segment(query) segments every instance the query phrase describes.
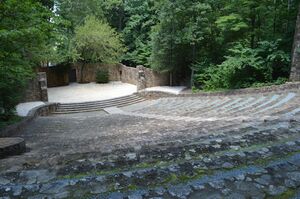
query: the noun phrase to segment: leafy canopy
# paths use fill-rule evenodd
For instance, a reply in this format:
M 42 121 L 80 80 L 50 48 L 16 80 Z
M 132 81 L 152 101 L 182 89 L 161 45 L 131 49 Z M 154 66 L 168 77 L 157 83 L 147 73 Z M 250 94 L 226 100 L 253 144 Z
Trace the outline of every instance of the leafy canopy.
M 74 59 L 85 62 L 92 62 L 111 63 L 115 63 L 119 61 L 122 55 L 125 51 L 125 48 L 122 43 L 122 40 L 119 34 L 113 29 L 107 23 L 97 19 L 93 16 L 91 16 L 86 18 L 85 22 L 82 26 L 78 26 L 75 30 L 75 35 L 73 41 L 74 47 L 79 55 Z
M 0 3 L 0 42 L 1 46 L 0 51 L 0 120 L 7 119 L 12 115 L 15 107 L 20 101 L 28 79 L 32 77 L 33 68 L 45 60 L 46 52 L 42 50 L 48 45 L 55 36 L 54 30 L 54 25 L 50 21 L 54 14 L 47 8 L 37 1 L 29 0 L 17 1 L 19 0 L 5 0 Z

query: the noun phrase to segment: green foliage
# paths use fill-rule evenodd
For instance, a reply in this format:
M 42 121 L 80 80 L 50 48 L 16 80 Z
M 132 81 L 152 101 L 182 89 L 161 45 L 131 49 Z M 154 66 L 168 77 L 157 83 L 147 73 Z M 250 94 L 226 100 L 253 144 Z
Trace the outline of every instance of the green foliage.
M 17 123 L 21 121 L 22 121 L 23 118 L 18 116 L 12 116 L 8 119 L 3 116 L 5 115 L 0 115 L 0 129 L 2 129 L 10 125 L 16 124 Z
M 104 12 L 102 4 L 102 1 L 96 0 L 83 0 L 85 1 L 79 0 L 58 0 L 56 1 L 57 7 L 57 14 L 58 14 L 64 19 L 70 22 L 69 27 L 71 32 L 73 32 L 74 31 L 76 26 L 78 26 L 83 25 L 85 21 L 84 21 L 86 17 L 94 15 L 97 19 L 104 19 Z
M 109 81 L 109 74 L 108 70 L 102 69 L 98 69 L 96 73 L 96 82 L 99 83 L 108 83 Z
M 231 49 L 229 49 L 230 55 L 226 56 L 226 60 L 222 64 L 215 66 L 211 66 L 203 69 L 203 65 L 199 64 L 194 67 L 200 71 L 195 77 L 198 84 L 202 85 L 205 90 L 227 89 L 244 88 L 252 86 L 266 85 L 266 83 L 271 82 L 278 84 L 286 81 L 284 71 L 288 71 L 290 59 L 288 55 L 279 49 L 279 41 L 271 42 L 264 41 L 259 43 L 257 49 L 248 48 L 239 43 Z
M 84 25 L 78 26 L 75 30 L 75 34 L 73 42 L 78 55 L 75 59 L 85 62 L 96 63 L 94 62 L 109 63 L 117 63 L 120 59 L 125 50 L 125 48 L 122 43 L 122 40 L 118 33 L 113 29 L 105 22 L 98 20 L 95 17 L 91 16 L 86 18 Z
M 150 61 L 152 68 L 161 71 L 177 71 L 184 72 L 193 61 L 197 55 L 199 55 L 206 45 L 206 43 L 212 35 L 212 30 L 209 26 L 210 17 L 211 17 L 212 8 L 209 4 L 201 2 L 193 2 L 181 0 L 177 0 L 175 1 L 165 1 L 161 9 L 159 18 L 161 19 L 155 28 L 153 28 L 152 43 L 152 52 Z
M 14 0 L 5 0 L 0 3 L 0 41 L 1 45 L 0 52 L 0 110 L 1 120 L 8 120 L 14 113 L 14 109 L 21 99 L 24 88 L 25 89 L 27 81 L 32 77 L 32 71 L 33 67 L 37 66 L 44 61 L 47 53 L 40 49 L 44 49 L 54 37 L 54 24 L 50 23 L 50 18 L 53 17 L 53 13 L 37 1 L 29 0 L 20 1 Z
M 159 1 L 149 0 L 143 0 L 145 1 L 137 0 L 129 0 L 124 2 L 124 10 L 128 17 L 126 21 L 126 24 L 122 32 L 123 32 L 125 43 L 128 48 L 128 52 L 126 54 L 123 58 L 124 62 L 129 65 L 140 65 L 149 66 L 148 59 L 151 54 L 150 36 L 152 27 L 158 22 L 158 17 L 156 14 L 159 8 Z

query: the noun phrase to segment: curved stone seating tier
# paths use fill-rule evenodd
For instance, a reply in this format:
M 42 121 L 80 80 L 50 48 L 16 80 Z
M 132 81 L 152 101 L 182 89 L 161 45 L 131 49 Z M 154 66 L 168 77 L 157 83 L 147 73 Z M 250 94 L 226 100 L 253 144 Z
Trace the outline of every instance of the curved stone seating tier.
M 258 116 L 290 116 L 297 115 L 299 112 L 300 105 L 298 104 L 300 95 L 294 92 L 290 92 L 288 93 L 280 93 L 278 94 L 274 93 L 267 95 L 256 95 L 232 96 L 216 97 L 212 96 L 208 97 L 173 97 L 153 100 L 150 105 L 147 105 L 148 102 L 143 103 L 143 105 L 139 105 L 139 104 L 126 108 L 126 111 L 142 116 L 141 114 L 162 116 L 173 117 L 191 118 L 225 118 L 248 117 L 255 118 Z
M 12 198 L 123 198 L 168 198 L 172 199 L 225 198 L 290 198 L 286 196 L 296 196 L 300 191 L 300 93 L 296 90 L 279 92 L 242 94 L 233 95 L 170 97 L 151 100 L 146 100 L 135 95 L 106 101 L 69 104 L 61 104 L 57 112 L 62 113 L 81 112 L 76 114 L 56 114 L 35 118 L 29 126 L 24 128 L 20 136 L 25 139 L 30 152 L 21 155 L 0 160 L 0 196 Z M 93 110 L 105 110 L 97 112 L 84 112 Z
M 108 100 L 97 101 L 91 102 L 75 103 L 63 104 L 59 104 L 56 110 L 53 114 L 65 114 L 72 113 L 89 112 L 103 110 L 104 108 L 111 107 L 121 107 L 126 106 L 144 101 L 145 99 L 135 95 L 128 95 L 130 96 L 119 97 L 121 98 L 116 98 Z
M 9 156 L 18 155 L 26 151 L 26 148 L 24 139 L 20 138 L 0 138 L 0 159 Z

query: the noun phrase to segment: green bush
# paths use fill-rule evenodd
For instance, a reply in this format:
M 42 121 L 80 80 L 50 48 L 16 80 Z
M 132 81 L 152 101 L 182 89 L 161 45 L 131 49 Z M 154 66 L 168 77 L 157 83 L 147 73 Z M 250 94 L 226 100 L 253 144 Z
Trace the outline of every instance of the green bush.
M 109 81 L 109 74 L 108 70 L 104 69 L 98 69 L 96 75 L 96 82 L 99 83 L 108 83 Z
M 206 90 L 234 89 L 252 87 L 256 87 L 266 85 L 281 84 L 285 82 L 288 77 L 290 68 L 289 64 L 290 62 L 290 58 L 288 54 L 279 49 L 279 41 L 272 42 L 264 41 L 259 43 L 259 46 L 254 49 L 238 44 L 229 50 L 229 55 L 225 57 L 225 61 L 218 65 L 215 65 L 207 63 L 198 63 L 194 65 L 196 73 L 194 77 L 195 84 L 198 88 Z

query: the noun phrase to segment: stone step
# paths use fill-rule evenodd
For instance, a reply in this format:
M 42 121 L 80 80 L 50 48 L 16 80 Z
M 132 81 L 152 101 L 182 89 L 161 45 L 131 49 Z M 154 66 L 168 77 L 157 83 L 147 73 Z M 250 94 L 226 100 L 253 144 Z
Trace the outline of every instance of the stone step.
M 140 97 L 135 95 L 130 95 L 132 96 L 128 96 L 117 98 L 107 100 L 97 101 L 88 102 L 76 103 L 70 103 L 60 104 L 61 107 L 76 107 L 94 105 L 100 104 L 99 105 L 103 104 L 116 103 L 126 101 L 133 100 L 144 99 Z
M 108 103 L 102 104 L 99 103 L 99 104 L 88 105 L 84 106 L 85 105 L 77 106 L 58 106 L 58 109 L 65 110 L 70 110 L 74 109 L 77 110 L 91 108 L 91 109 L 96 108 L 110 107 L 117 106 L 121 106 L 123 105 L 137 103 L 142 102 L 145 100 L 143 99 L 133 99 L 131 100 L 121 101 Z
M 13 172 L 0 175 L 1 182 L 0 187 L 0 194 L 4 197 L 15 198 L 26 195 L 28 197 L 34 196 L 38 198 L 49 197 L 53 198 L 70 197 L 80 198 L 83 196 L 106 198 L 208 198 L 230 198 L 262 198 L 279 196 L 290 188 L 299 188 L 300 180 L 299 167 L 300 169 L 299 139 L 294 142 L 289 142 L 251 149 L 251 148 L 239 151 L 230 151 L 217 155 L 212 154 L 200 157 L 196 159 L 185 159 L 180 162 L 165 162 L 165 164 L 155 163 L 147 165 L 128 165 L 121 169 L 108 171 L 103 172 L 103 162 L 93 163 L 82 160 L 72 167 L 77 172 L 73 173 L 71 168 L 60 169 L 58 173 L 50 172 L 46 170 L 26 170 L 19 173 Z M 128 154 L 127 158 L 132 159 L 136 157 L 132 154 Z M 230 197 L 232 193 L 238 193 L 241 195 Z M 85 172 L 88 167 L 93 170 L 90 172 Z
M 90 112 L 102 110 L 104 109 L 102 108 L 115 107 L 122 107 L 138 103 L 145 101 L 146 100 L 142 98 L 135 95 L 130 95 L 132 96 L 127 96 L 119 98 L 108 100 L 93 102 L 80 103 L 64 104 L 60 104 L 57 109 L 53 114 L 67 114 L 71 113 Z
M 70 114 L 74 113 L 89 112 L 101 111 L 105 108 L 117 106 L 118 107 L 128 106 L 129 105 L 138 103 L 143 102 L 143 100 L 141 101 L 134 101 L 128 102 L 121 104 L 109 104 L 105 106 L 95 107 L 85 107 L 78 109 L 75 108 L 71 109 L 58 109 L 54 112 L 51 113 L 53 114 Z

